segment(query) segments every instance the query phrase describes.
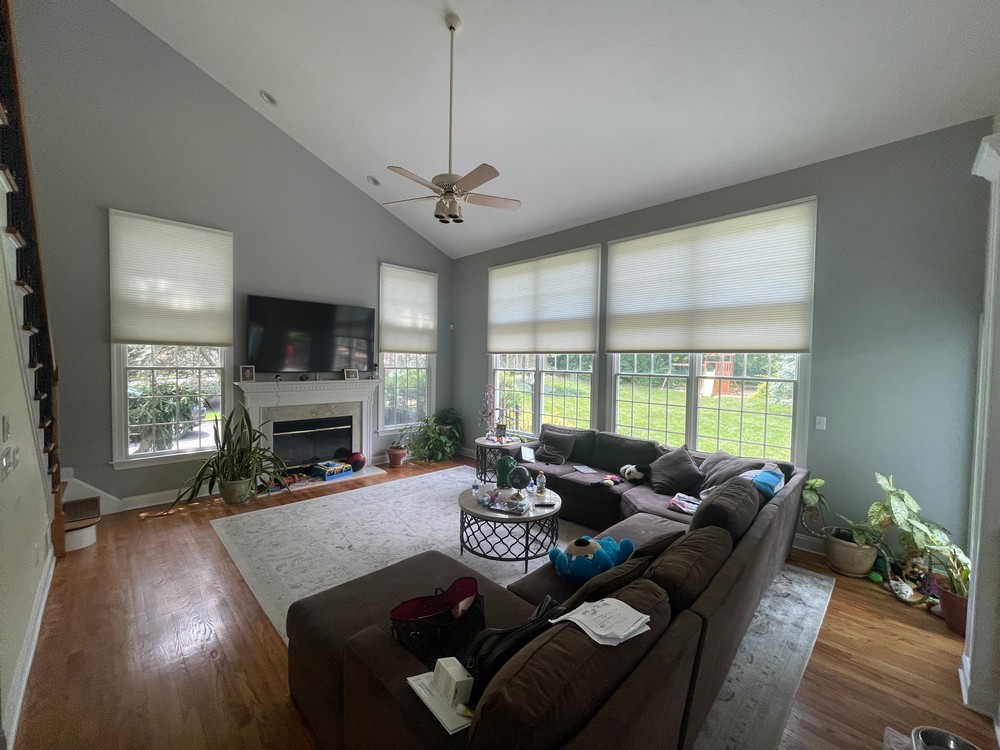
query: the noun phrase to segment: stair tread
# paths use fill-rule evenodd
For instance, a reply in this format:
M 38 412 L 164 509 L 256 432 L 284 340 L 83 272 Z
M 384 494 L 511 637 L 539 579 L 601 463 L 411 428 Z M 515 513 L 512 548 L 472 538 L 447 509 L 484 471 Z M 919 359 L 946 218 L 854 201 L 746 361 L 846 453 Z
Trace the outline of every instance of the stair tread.
M 91 519 L 100 519 L 100 498 L 96 496 L 74 500 L 67 500 L 63 502 L 63 510 L 66 520 L 68 530 L 70 524 Z
M 77 530 L 90 527 L 96 525 L 101 520 L 100 516 L 84 519 L 76 521 L 67 521 L 64 528 L 66 532 L 76 531 Z

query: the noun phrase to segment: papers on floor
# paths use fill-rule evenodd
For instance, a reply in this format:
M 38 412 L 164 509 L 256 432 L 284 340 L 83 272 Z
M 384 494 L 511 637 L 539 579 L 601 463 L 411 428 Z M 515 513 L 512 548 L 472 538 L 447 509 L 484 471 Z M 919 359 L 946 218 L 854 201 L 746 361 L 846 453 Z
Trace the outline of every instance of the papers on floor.
M 550 621 L 554 623 L 565 621 L 574 622 L 596 642 L 606 645 L 616 645 L 649 630 L 648 622 L 650 618 L 622 601 L 615 599 L 606 598 L 595 602 L 584 604 L 570 612 Z
M 459 714 L 432 685 L 434 672 L 428 672 L 407 678 L 408 683 L 434 715 L 449 734 L 454 734 L 468 727 L 471 723 L 471 718 Z

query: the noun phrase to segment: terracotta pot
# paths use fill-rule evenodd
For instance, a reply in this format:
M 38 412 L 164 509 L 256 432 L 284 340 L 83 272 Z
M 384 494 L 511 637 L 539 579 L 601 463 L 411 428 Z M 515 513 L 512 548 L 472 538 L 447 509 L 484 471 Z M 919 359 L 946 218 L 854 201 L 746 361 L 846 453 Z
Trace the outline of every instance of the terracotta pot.
M 240 505 L 248 503 L 256 494 L 254 484 L 252 479 L 243 479 L 245 480 L 225 481 L 220 481 L 220 494 L 224 501 L 228 505 Z
M 827 534 L 824 545 L 828 566 L 836 572 L 852 577 L 864 578 L 873 567 L 878 551 L 876 547 L 867 545 L 860 547 L 852 541 L 844 541 L 831 535 L 832 528 L 823 529 Z
M 940 598 L 940 604 L 943 618 L 948 627 L 957 634 L 964 637 L 966 633 L 968 599 L 952 592 L 947 576 L 936 575 Z
M 389 447 L 387 450 L 390 468 L 397 468 L 402 467 L 407 455 L 407 449 L 404 447 Z

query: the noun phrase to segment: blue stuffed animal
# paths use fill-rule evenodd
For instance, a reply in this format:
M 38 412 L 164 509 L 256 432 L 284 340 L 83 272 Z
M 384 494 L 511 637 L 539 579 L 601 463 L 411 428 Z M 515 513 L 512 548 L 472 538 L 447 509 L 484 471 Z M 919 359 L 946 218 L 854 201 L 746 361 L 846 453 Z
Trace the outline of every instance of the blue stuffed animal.
M 627 560 L 634 551 L 634 543 L 628 539 L 623 539 L 620 543 L 607 537 L 596 540 L 588 536 L 583 536 L 570 543 L 564 551 L 556 547 L 549 551 L 549 557 L 559 574 L 577 585 L 581 585 L 591 578 Z

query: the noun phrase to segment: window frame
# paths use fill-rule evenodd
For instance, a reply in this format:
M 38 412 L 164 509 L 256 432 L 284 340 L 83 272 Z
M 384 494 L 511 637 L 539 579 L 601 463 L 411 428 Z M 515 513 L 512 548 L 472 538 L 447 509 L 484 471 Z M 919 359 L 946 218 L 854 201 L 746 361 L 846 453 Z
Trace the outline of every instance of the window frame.
M 599 355 L 595 353 L 547 353 L 543 354 L 531 353 L 522 353 L 514 356 L 534 357 L 534 367 L 531 371 L 497 367 L 498 357 L 512 355 L 508 354 L 488 354 L 489 381 L 499 391 L 496 374 L 500 371 L 521 372 L 532 372 L 532 409 L 531 413 L 532 425 L 536 431 L 532 433 L 507 427 L 508 432 L 521 436 L 537 436 L 543 420 L 544 398 L 544 382 L 546 373 L 569 374 L 588 374 L 582 370 L 570 370 L 550 369 L 545 367 L 546 358 L 552 356 L 590 356 L 592 365 L 589 374 L 591 379 L 590 406 L 587 423 L 584 429 L 592 429 L 595 423 L 599 389 L 597 364 Z
M 379 436 L 387 435 L 396 436 L 415 422 L 395 424 L 389 424 L 385 422 L 386 412 L 386 369 L 404 369 L 402 368 L 386 368 L 385 363 L 385 355 L 408 354 L 404 352 L 389 352 L 379 351 L 379 402 L 378 417 L 379 421 L 377 432 Z M 427 357 L 427 414 L 432 416 L 436 411 L 436 361 L 437 355 L 433 353 L 414 353 Z M 410 370 L 416 370 L 425 368 L 404 368 Z
M 797 360 L 795 385 L 793 398 L 792 429 L 789 461 L 796 465 L 806 465 L 809 422 L 809 391 L 811 356 L 807 353 L 793 353 Z M 693 450 L 697 450 L 698 426 L 698 399 L 697 390 L 699 378 L 706 377 L 702 373 L 704 353 L 675 352 L 674 354 L 687 354 L 689 358 L 688 375 L 664 376 L 687 379 L 687 395 L 694 394 L 694 398 L 687 397 L 685 407 L 685 443 Z M 609 353 L 607 362 L 609 375 L 606 387 L 607 410 L 606 419 L 610 430 L 615 431 L 618 423 L 617 404 L 617 379 L 621 375 L 619 361 L 621 353 Z M 732 380 L 761 380 L 762 378 L 733 376 Z M 740 354 L 764 354 L 764 352 L 740 352 Z M 655 435 L 652 439 L 660 440 Z
M 111 343 L 112 419 L 112 466 L 117 470 L 184 462 L 201 459 L 211 454 L 215 448 L 207 448 L 192 450 L 164 452 L 136 455 L 128 453 L 128 404 L 127 351 L 128 343 Z M 219 345 L 222 355 L 222 363 L 220 369 L 222 376 L 222 398 L 221 413 L 228 414 L 233 404 L 233 382 L 226 374 L 234 372 L 233 357 L 233 347 Z M 158 345 L 197 346 L 186 344 L 160 344 Z

